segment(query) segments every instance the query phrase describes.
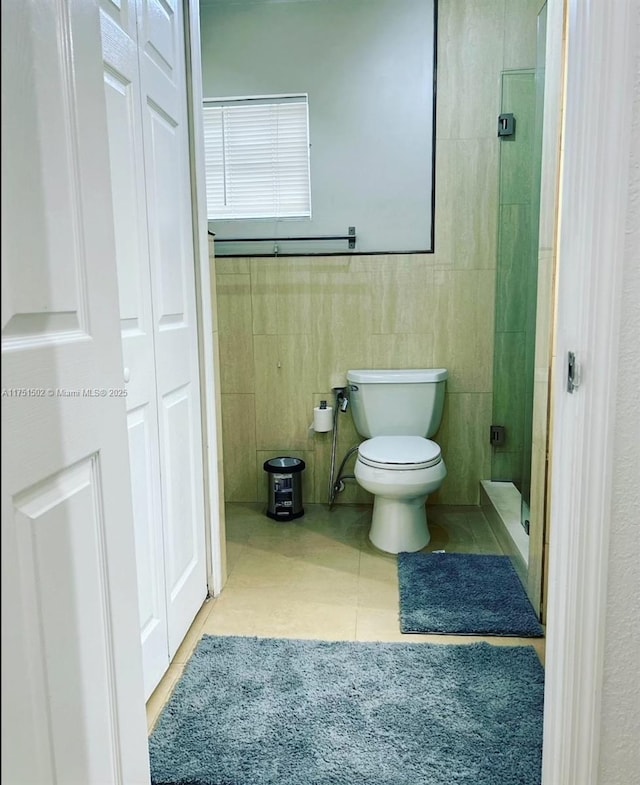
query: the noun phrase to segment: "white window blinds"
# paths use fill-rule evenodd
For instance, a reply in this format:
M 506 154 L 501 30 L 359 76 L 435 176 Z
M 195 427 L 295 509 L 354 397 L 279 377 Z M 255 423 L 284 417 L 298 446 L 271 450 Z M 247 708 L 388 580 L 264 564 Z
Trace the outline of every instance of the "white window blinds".
M 309 166 L 308 106 L 306 96 L 289 96 L 282 98 L 232 99 L 205 101 L 203 105 L 208 220 L 231 219 L 311 217 Z

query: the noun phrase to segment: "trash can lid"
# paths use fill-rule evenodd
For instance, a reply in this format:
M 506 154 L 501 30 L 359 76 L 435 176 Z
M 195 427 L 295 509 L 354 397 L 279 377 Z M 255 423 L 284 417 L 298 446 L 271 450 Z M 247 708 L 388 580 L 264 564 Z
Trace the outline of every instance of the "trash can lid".
M 264 464 L 264 470 L 271 473 L 294 473 L 302 471 L 305 467 L 305 464 L 303 460 L 298 458 L 281 456 L 269 459 Z

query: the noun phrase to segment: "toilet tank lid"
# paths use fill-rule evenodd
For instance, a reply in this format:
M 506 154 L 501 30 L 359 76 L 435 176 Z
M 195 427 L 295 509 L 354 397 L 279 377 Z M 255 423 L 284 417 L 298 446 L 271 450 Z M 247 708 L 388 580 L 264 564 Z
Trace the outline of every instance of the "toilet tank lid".
M 448 376 L 447 370 L 442 368 L 435 369 L 418 369 L 384 370 L 363 369 L 347 371 L 347 381 L 351 383 L 427 383 L 431 383 L 446 380 Z

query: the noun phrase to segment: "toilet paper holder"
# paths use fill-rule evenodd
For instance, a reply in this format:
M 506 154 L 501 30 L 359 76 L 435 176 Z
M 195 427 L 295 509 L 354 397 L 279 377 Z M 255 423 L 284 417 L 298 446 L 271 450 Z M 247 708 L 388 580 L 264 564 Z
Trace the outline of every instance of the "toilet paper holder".
M 327 402 L 323 400 L 318 407 L 314 407 L 312 429 L 317 433 L 326 433 L 332 431 L 334 426 L 334 420 L 333 407 L 327 406 Z

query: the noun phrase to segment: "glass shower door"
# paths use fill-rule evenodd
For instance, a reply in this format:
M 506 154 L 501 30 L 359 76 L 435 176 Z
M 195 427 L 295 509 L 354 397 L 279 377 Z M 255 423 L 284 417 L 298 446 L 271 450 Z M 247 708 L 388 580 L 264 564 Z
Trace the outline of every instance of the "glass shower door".
M 500 158 L 499 225 L 496 291 L 494 371 L 493 424 L 504 427 L 504 443 L 492 447 L 492 480 L 511 482 L 520 490 L 522 502 L 522 523 L 528 533 L 531 480 L 531 450 L 536 313 L 539 207 L 540 191 L 542 90 L 540 74 L 532 69 L 503 72 L 501 113 L 514 115 L 514 133 L 501 137 Z

